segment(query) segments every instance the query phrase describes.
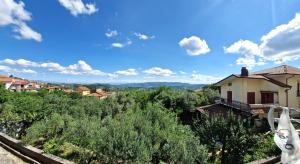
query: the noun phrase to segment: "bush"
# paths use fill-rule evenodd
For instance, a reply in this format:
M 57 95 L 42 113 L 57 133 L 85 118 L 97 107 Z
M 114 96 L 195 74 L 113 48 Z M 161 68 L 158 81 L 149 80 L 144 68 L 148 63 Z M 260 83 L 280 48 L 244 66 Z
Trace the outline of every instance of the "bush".
M 201 120 L 196 121 L 194 127 L 197 134 L 201 142 L 206 144 L 213 156 L 212 155 L 211 161 L 215 161 L 218 157 L 217 153 L 220 149 L 220 157 L 221 163 L 243 163 L 243 158 L 250 150 L 255 143 L 256 139 L 251 127 L 247 120 L 242 120 L 233 115 L 228 114 L 228 118 L 224 118 L 222 115 L 218 115 L 211 117 L 207 118 L 205 117 Z
M 270 132 L 269 132 L 265 134 L 261 134 L 256 137 L 257 142 L 256 143 L 249 151 L 247 155 L 244 158 L 244 162 L 246 163 L 254 161 L 259 159 L 263 159 L 274 156 L 277 156 L 281 154 L 281 151 L 277 146 L 274 141 L 274 133 Z
M 96 138 L 98 138 L 95 148 L 96 152 L 103 152 L 101 153 L 109 158 L 109 162 L 115 162 L 119 161 L 128 162 L 146 163 L 151 162 L 158 163 L 161 161 L 171 163 L 176 163 L 180 162 L 187 163 L 195 163 L 201 161 L 205 163 L 207 156 L 205 148 L 202 146 L 194 136 L 193 132 L 186 126 L 180 125 L 177 124 L 177 120 L 169 113 L 162 109 L 162 107 L 158 105 L 148 105 L 146 110 L 142 111 L 138 109 L 128 111 L 127 113 L 121 114 L 115 119 L 111 119 L 106 122 L 108 124 L 101 131 Z M 102 141 L 98 139 L 102 137 Z

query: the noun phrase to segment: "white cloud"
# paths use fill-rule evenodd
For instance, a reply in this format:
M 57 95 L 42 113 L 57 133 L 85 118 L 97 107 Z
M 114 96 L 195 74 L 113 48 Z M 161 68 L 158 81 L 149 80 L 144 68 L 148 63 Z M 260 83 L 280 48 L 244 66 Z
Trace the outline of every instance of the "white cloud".
M 185 75 L 186 73 L 187 72 L 181 71 L 179 71 L 180 74 Z
M 230 53 L 247 54 L 256 55 L 261 56 L 261 53 L 258 45 L 257 44 L 252 42 L 248 40 L 240 40 L 234 43 L 230 46 L 228 48 L 224 47 L 225 54 L 226 53 Z
M 79 60 L 76 64 L 73 64 L 66 67 L 59 65 L 61 64 L 49 62 L 50 63 L 43 63 L 38 67 L 46 68 L 48 71 L 55 72 L 63 74 L 76 75 L 87 75 L 100 76 L 104 76 L 105 74 L 105 73 L 99 70 L 96 70 L 94 69 L 88 64 L 84 61 L 83 60 Z
M 99 70 L 95 70 L 88 64 L 84 61 L 83 60 L 79 60 L 78 63 L 71 65 L 69 65 L 69 66 L 65 68 L 65 70 L 60 73 L 66 74 L 79 75 L 93 75 L 97 76 L 101 75 L 105 75 L 105 73 Z
M 138 73 L 135 69 L 131 68 L 130 69 L 117 71 L 116 70 L 115 74 L 121 76 L 134 76 L 138 75 Z
M 124 44 L 120 43 L 113 43 L 110 45 L 114 48 L 124 48 L 126 46 Z
M 247 68 L 251 70 L 253 68 L 256 66 L 265 65 L 266 63 L 262 58 L 258 58 L 253 55 L 247 55 L 243 57 L 239 57 L 236 61 L 237 66 L 238 65 L 242 65 L 247 67 Z
M 109 38 L 114 37 L 118 35 L 118 32 L 116 30 L 112 30 L 108 29 L 108 30 L 109 31 L 104 34 Z
M 37 67 L 38 65 L 38 63 L 23 59 L 14 60 L 10 59 L 6 59 L 1 61 L 0 60 L 0 64 L 13 65 L 24 67 Z
M 120 70 L 113 73 L 106 73 L 106 76 L 110 78 L 110 79 L 114 79 L 118 78 L 122 76 L 124 77 L 125 76 L 134 76 L 138 75 L 138 71 L 137 73 L 136 69 L 130 68 L 126 70 Z
M 6 72 L 10 70 L 11 70 L 11 68 L 7 66 L 1 65 L 0 66 L 0 71 L 2 71 Z
M 132 41 L 129 39 L 127 39 L 127 42 L 122 43 L 118 42 L 112 43 L 111 46 L 113 48 L 123 48 L 132 44 Z
M 37 72 L 33 70 L 29 69 L 20 69 L 22 70 L 12 68 L 8 66 L 0 65 L 0 71 L 10 73 L 10 74 L 14 73 L 29 74 L 36 74 Z
M 79 60 L 77 63 L 65 66 L 55 62 L 37 62 L 24 59 L 13 60 L 11 59 L 0 60 L 0 71 L 5 72 L 12 74 L 15 73 L 30 74 L 34 74 L 38 73 L 30 68 L 40 69 L 38 71 L 46 70 L 52 72 L 61 74 L 78 76 L 82 75 L 86 75 L 100 77 L 98 76 L 106 77 L 111 80 L 114 80 L 121 77 L 134 76 L 140 75 L 136 69 L 132 68 L 121 70 L 116 71 L 111 73 L 107 72 L 103 72 L 94 68 L 83 60 Z M 222 78 L 200 74 L 195 71 L 191 74 L 182 71 L 178 71 L 178 74 L 169 69 L 162 68 L 158 67 L 153 67 L 143 71 L 143 75 L 142 78 L 152 81 L 166 81 L 173 82 L 171 81 L 194 83 L 203 83 L 203 84 L 215 82 Z M 15 67 L 13 68 L 9 66 Z
M 132 43 L 132 42 L 129 38 L 127 41 L 127 45 L 131 45 Z
M 265 62 L 262 57 L 264 57 L 263 56 L 260 49 L 258 45 L 248 40 L 239 40 L 228 47 L 224 47 L 224 52 L 227 53 L 232 53 L 241 54 L 242 56 L 237 59 L 236 62 L 237 65 L 242 65 L 248 67 L 248 69 L 252 69 L 254 67 L 258 65 L 264 65 L 265 63 Z
M 192 74 L 191 77 L 192 81 L 193 81 L 200 84 L 211 84 L 216 82 L 222 79 L 223 78 L 206 75 L 200 74 Z
M 143 72 L 150 76 L 157 76 L 168 77 L 176 73 L 174 73 L 174 72 L 169 69 L 165 69 L 157 67 L 153 67 L 144 71 Z
M 59 0 L 60 4 L 68 10 L 70 11 L 73 16 L 77 16 L 81 14 L 85 14 L 90 15 L 98 11 L 95 4 L 89 3 L 85 4 L 81 1 L 83 0 Z
M 286 24 L 281 25 L 272 30 L 261 38 L 261 42 L 260 47 L 263 53 L 265 58 L 267 58 L 272 61 L 279 63 L 293 60 L 297 60 L 300 56 L 300 13 L 298 13 L 293 19 Z
M 115 79 L 119 77 L 117 74 L 113 73 L 107 73 L 106 76 L 110 79 Z
M 21 23 L 19 26 L 14 29 L 14 32 L 21 34 L 19 35 L 14 36 L 18 39 L 22 40 L 23 39 L 28 40 L 32 40 L 30 39 L 40 42 L 42 41 L 42 37 L 41 34 L 33 30 L 24 23 Z
M 26 23 L 26 22 L 31 20 L 31 13 L 27 11 L 24 9 L 25 5 L 25 3 L 21 1 L 17 2 L 13 0 L 1 0 L 0 3 L 0 26 L 5 26 L 12 25 L 14 28 L 14 32 L 18 34 L 15 36 L 17 39 L 34 40 L 38 42 L 42 42 L 42 38 L 41 34 L 35 31 L 29 27 Z
M 154 36 L 148 36 L 144 34 L 140 33 L 134 33 L 135 36 L 138 37 L 139 40 L 146 40 L 153 39 L 156 37 Z
M 210 50 L 205 40 L 200 40 L 202 39 L 196 36 L 192 36 L 188 38 L 183 38 L 179 43 L 180 47 L 184 48 L 188 54 L 192 56 L 196 56 L 210 52 Z
M 65 67 L 60 65 L 59 63 L 50 62 L 40 63 L 35 62 L 23 59 L 14 60 L 10 59 L 6 59 L 1 61 L 0 60 L 0 64 L 10 65 L 22 67 L 26 67 L 41 68 L 47 69 L 48 71 L 53 72 L 64 74 L 75 75 L 87 75 L 102 76 L 106 75 L 105 73 L 99 70 L 94 69 L 88 64 L 85 61 L 81 60 L 80 60 L 75 64 L 70 65 Z M 24 71 L 25 72 L 26 72 L 25 68 Z M 29 72 L 28 69 L 27 72 Z
M 19 72 L 21 73 L 28 74 L 37 74 L 37 72 L 33 70 L 29 69 L 23 69 Z
M 65 67 L 61 66 L 60 64 L 51 62 L 48 62 L 46 63 L 39 64 L 41 65 L 38 67 L 45 68 L 49 71 L 54 72 L 61 72 L 65 70 Z
M 283 25 L 278 26 L 266 34 L 261 37 L 261 43 L 259 44 L 252 43 L 251 41 L 239 41 L 233 44 L 228 48 L 224 48 L 225 53 L 238 53 L 243 55 L 242 59 L 238 59 L 237 63 L 244 63 L 247 67 L 246 63 L 253 63 L 249 65 L 257 64 L 254 65 L 264 64 L 267 60 L 278 64 L 281 63 L 299 59 L 300 57 L 300 14 L 298 13 L 295 17 L 286 24 L 281 24 Z M 256 58 L 254 63 L 253 58 Z

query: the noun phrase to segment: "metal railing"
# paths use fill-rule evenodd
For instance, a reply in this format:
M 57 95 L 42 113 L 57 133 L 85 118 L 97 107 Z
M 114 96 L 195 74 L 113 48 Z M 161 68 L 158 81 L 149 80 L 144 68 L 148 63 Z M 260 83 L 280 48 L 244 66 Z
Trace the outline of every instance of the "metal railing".
M 229 100 L 225 98 L 219 98 L 219 99 L 218 103 L 231 107 L 235 109 L 240 110 L 246 112 L 251 112 L 251 108 L 249 104 L 233 100 Z

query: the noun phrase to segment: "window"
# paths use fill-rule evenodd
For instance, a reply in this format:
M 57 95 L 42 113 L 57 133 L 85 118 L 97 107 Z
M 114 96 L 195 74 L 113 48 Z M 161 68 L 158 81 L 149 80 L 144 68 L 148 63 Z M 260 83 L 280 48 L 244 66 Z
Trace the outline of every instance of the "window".
M 298 81 L 297 86 L 297 96 L 300 97 L 300 85 Z
M 255 104 L 255 92 L 248 92 L 247 95 L 247 103 L 250 104 Z
M 273 104 L 274 102 L 274 93 L 270 92 L 265 92 L 267 93 L 261 93 L 261 103 L 264 104 Z
M 228 83 L 228 86 L 232 86 L 232 83 Z

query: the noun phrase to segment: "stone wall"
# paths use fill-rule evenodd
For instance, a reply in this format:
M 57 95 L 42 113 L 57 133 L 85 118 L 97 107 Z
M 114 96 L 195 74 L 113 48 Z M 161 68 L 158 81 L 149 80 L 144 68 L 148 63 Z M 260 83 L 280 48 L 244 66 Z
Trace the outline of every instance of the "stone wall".
M 25 161 L 28 161 L 30 164 L 33 161 L 37 161 L 32 163 L 37 163 L 54 164 L 73 164 L 73 162 L 66 160 L 56 156 L 50 154 L 46 154 L 41 150 L 31 146 L 27 146 L 23 145 L 21 141 L 15 139 L 3 133 L 0 133 L 0 143 L 4 148 L 9 149 L 12 153 Z

